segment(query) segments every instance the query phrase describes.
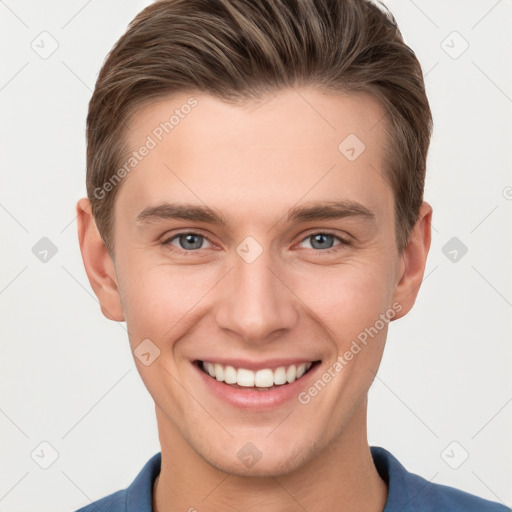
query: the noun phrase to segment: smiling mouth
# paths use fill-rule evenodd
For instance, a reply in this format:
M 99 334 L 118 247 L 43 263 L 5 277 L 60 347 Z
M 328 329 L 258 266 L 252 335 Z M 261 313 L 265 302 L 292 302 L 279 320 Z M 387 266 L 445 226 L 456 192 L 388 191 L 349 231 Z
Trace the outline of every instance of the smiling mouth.
M 210 377 L 231 387 L 240 389 L 264 391 L 269 391 L 292 383 L 300 379 L 322 361 L 313 361 L 296 365 L 294 364 L 284 366 L 280 366 L 274 369 L 269 368 L 265 368 L 254 371 L 243 368 L 236 368 L 233 366 L 197 360 L 195 363 L 200 369 Z

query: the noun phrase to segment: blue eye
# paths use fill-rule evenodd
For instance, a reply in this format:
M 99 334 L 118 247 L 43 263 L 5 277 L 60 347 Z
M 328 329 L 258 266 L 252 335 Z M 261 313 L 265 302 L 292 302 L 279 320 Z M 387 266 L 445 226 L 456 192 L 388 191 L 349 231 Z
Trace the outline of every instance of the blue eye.
M 310 235 L 303 239 L 301 243 L 309 241 L 311 248 L 324 252 L 328 252 L 337 250 L 337 246 L 342 245 L 349 245 L 348 242 L 335 235 L 328 233 L 322 232 L 318 232 Z M 338 243 L 334 244 L 337 239 Z
M 179 245 L 179 248 L 185 251 L 191 251 L 203 248 L 202 246 L 204 241 L 208 241 L 205 237 L 196 233 L 189 232 L 187 233 L 180 233 L 175 235 L 169 239 L 163 242 L 164 245 L 171 245 L 177 247 L 173 242 L 178 241 Z
M 192 232 L 183 232 L 176 234 L 162 242 L 162 246 L 168 247 L 170 249 L 185 254 L 199 251 L 199 250 L 212 247 L 212 243 L 204 236 L 200 234 Z M 328 253 L 336 251 L 342 247 L 338 246 L 348 246 L 350 243 L 336 235 L 325 232 L 319 232 L 308 235 L 299 243 L 303 244 L 308 241 L 310 246 L 305 248 L 314 250 L 318 253 Z M 205 242 L 210 245 L 204 246 Z

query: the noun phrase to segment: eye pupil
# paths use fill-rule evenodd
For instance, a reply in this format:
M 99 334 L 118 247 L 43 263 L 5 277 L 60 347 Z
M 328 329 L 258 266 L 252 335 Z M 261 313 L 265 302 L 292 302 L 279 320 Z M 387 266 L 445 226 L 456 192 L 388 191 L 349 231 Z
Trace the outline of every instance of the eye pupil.
M 190 234 L 181 235 L 179 238 L 180 246 L 184 249 L 197 249 L 201 247 L 202 243 L 202 235 L 193 234 L 189 233 Z
M 194 250 L 201 249 L 204 241 L 205 236 L 195 233 L 187 233 L 179 234 L 172 238 L 179 241 L 179 246 L 184 250 L 189 252 Z M 331 249 L 334 245 L 334 241 L 337 237 L 328 233 L 320 233 L 322 232 L 313 234 L 308 237 L 313 249 L 320 250 Z
M 312 236 L 312 247 L 316 249 L 320 249 L 331 248 L 332 246 L 333 239 L 333 235 L 323 233 L 319 233 Z M 327 241 L 327 245 L 325 245 L 326 241 Z M 319 244 L 319 246 L 317 245 L 315 244 Z

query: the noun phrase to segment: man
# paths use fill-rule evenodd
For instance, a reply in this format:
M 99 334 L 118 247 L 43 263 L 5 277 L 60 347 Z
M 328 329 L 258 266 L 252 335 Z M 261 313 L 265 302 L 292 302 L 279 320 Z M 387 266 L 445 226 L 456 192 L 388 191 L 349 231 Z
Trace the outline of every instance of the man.
M 505 507 L 412 475 L 385 449 L 368 446 L 366 431 L 367 393 L 380 364 L 389 323 L 410 312 L 420 287 L 429 250 L 432 209 L 423 199 L 425 167 L 432 122 L 420 66 L 413 52 L 404 43 L 392 17 L 376 4 L 362 0 L 165 0 L 154 3 L 139 14 L 111 52 L 100 73 L 90 105 L 87 126 L 87 196 L 77 204 L 80 245 L 87 274 L 106 318 L 127 323 L 130 343 L 140 375 L 155 402 L 161 449 L 145 466 L 131 486 L 80 510 L 139 511 L 297 510 L 432 511 L 501 511 Z

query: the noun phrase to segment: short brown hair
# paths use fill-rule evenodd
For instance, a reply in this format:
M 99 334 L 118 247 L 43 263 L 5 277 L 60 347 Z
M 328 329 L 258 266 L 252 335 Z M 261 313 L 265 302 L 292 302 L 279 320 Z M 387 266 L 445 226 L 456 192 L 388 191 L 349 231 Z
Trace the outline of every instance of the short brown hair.
M 394 151 L 387 151 L 386 176 L 394 192 L 397 245 L 400 251 L 406 246 L 410 230 L 415 224 L 423 197 L 427 153 L 432 129 L 432 120 L 420 65 L 413 51 L 405 44 L 393 17 L 385 8 L 369 0 L 159 0 L 139 13 L 109 54 L 100 72 L 89 106 L 87 121 L 87 191 L 99 231 L 110 254 L 114 255 L 112 231 L 114 223 L 113 208 L 116 195 L 121 185 L 109 187 L 106 194 L 104 185 L 111 180 L 126 154 L 126 127 L 131 116 L 145 104 L 176 93 L 197 91 L 210 94 L 228 102 L 243 103 L 283 88 L 307 85 L 334 92 L 365 92 L 374 95 L 386 109 L 387 146 Z

